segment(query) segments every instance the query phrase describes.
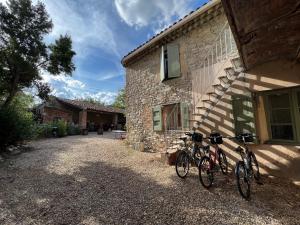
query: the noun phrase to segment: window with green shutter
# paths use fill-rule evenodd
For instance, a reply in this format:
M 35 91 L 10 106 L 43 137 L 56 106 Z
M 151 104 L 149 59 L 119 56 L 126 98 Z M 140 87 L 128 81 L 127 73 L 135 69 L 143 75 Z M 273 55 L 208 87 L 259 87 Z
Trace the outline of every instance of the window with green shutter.
M 234 96 L 232 96 L 232 102 L 233 112 L 235 127 L 235 131 L 236 135 L 244 133 L 250 133 L 255 135 L 256 134 L 255 123 L 255 116 L 253 103 L 253 99 L 250 97 L 238 95 Z
M 181 72 L 180 63 L 180 59 L 179 46 L 176 44 L 169 44 L 161 47 L 161 58 L 160 75 L 161 81 L 163 81 L 169 79 L 180 77 Z
M 157 106 L 153 108 L 153 130 L 156 131 L 162 131 L 162 111 L 161 106 Z
M 175 103 L 177 104 L 172 104 L 160 106 L 157 106 L 153 108 L 153 127 L 154 131 L 171 130 L 176 130 L 189 129 L 189 104 L 185 103 Z

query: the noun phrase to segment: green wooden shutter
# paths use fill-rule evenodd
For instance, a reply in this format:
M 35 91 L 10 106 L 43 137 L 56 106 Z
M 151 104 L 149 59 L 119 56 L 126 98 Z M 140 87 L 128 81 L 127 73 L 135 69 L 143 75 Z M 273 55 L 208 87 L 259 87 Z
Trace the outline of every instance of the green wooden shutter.
M 182 129 L 189 129 L 189 107 L 187 103 L 181 103 L 180 105 L 181 113 L 181 117 Z
M 232 99 L 233 113 L 235 124 L 235 132 L 237 135 L 243 133 L 251 133 L 255 135 L 256 134 L 255 121 L 255 116 L 253 104 L 253 101 L 251 97 L 243 96 L 233 96 Z
M 168 78 L 175 78 L 180 76 L 180 67 L 179 50 L 179 46 L 174 44 L 169 44 L 171 45 L 167 45 L 168 61 Z
M 165 48 L 163 45 L 161 48 L 161 58 L 160 73 L 160 79 L 162 82 L 165 78 L 165 63 L 164 52 Z
M 162 131 L 162 113 L 161 106 L 157 106 L 153 108 L 153 130 L 156 131 Z

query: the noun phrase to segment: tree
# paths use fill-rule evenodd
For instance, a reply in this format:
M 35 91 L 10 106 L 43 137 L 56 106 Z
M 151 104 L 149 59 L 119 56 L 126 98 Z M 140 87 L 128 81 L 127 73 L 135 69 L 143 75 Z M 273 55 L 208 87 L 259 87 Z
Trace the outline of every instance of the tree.
M 67 35 L 58 37 L 54 44 L 47 45 L 44 41 L 44 36 L 50 33 L 53 27 L 52 21 L 51 21 L 43 3 L 39 2 L 34 6 L 31 0 L 7 0 L 7 7 L 0 3 L 0 96 L 3 106 L 8 106 L 16 94 L 25 87 L 30 87 L 33 85 L 38 84 L 41 79 L 40 73 L 46 71 L 53 75 L 57 75 L 62 74 L 70 76 L 75 69 L 72 59 L 76 53 L 72 49 L 72 42 L 71 37 Z M 45 87 L 37 90 L 44 90 L 42 97 L 45 93 Z
M 104 106 L 106 105 L 105 102 L 103 102 L 100 100 L 95 99 L 91 97 L 88 97 L 84 98 L 79 98 L 75 100 L 80 101 L 90 103 L 97 105 Z
M 113 104 L 113 107 L 124 109 L 125 109 L 125 91 L 126 90 L 122 89 L 120 90 L 119 90 L 118 94 Z

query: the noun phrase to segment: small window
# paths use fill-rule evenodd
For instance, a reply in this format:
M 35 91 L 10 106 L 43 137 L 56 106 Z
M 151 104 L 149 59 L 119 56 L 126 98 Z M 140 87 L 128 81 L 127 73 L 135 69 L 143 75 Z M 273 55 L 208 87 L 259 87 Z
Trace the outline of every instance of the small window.
M 293 126 L 292 119 L 292 112 L 291 108 L 290 97 L 288 93 L 273 93 L 275 94 L 270 94 L 268 97 L 270 117 L 270 128 L 272 139 L 293 140 L 294 138 Z
M 178 103 L 176 104 L 165 105 L 163 106 L 158 106 L 154 107 L 153 112 L 153 125 L 154 131 L 171 130 L 176 130 L 189 129 L 189 107 L 187 103 Z
M 172 105 L 167 105 L 163 106 L 162 110 L 163 120 L 163 126 L 164 130 L 180 130 L 182 125 L 181 123 L 181 119 L 180 104 L 170 104 Z
M 282 90 L 270 91 L 264 93 L 265 97 L 267 118 L 270 140 L 275 141 L 300 142 L 300 92 L 299 88 L 291 88 Z
M 161 81 L 163 81 L 169 79 L 180 77 L 180 65 L 179 50 L 179 46 L 174 44 L 170 44 L 168 45 L 162 46 L 161 59 L 161 66 L 160 71 Z

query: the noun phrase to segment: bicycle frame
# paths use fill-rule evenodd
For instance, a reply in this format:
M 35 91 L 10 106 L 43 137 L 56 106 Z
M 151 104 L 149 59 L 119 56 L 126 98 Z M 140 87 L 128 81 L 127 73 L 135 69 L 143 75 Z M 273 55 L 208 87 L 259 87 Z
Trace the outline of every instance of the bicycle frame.
M 250 170 L 251 170 L 250 161 L 250 153 L 252 152 L 249 148 L 246 141 L 245 142 L 245 137 L 242 137 L 243 148 L 240 146 L 236 147 L 242 149 L 240 150 L 239 151 L 240 155 L 242 160 L 244 163 L 246 170 L 245 169 L 246 176 L 252 178 L 252 174 Z

